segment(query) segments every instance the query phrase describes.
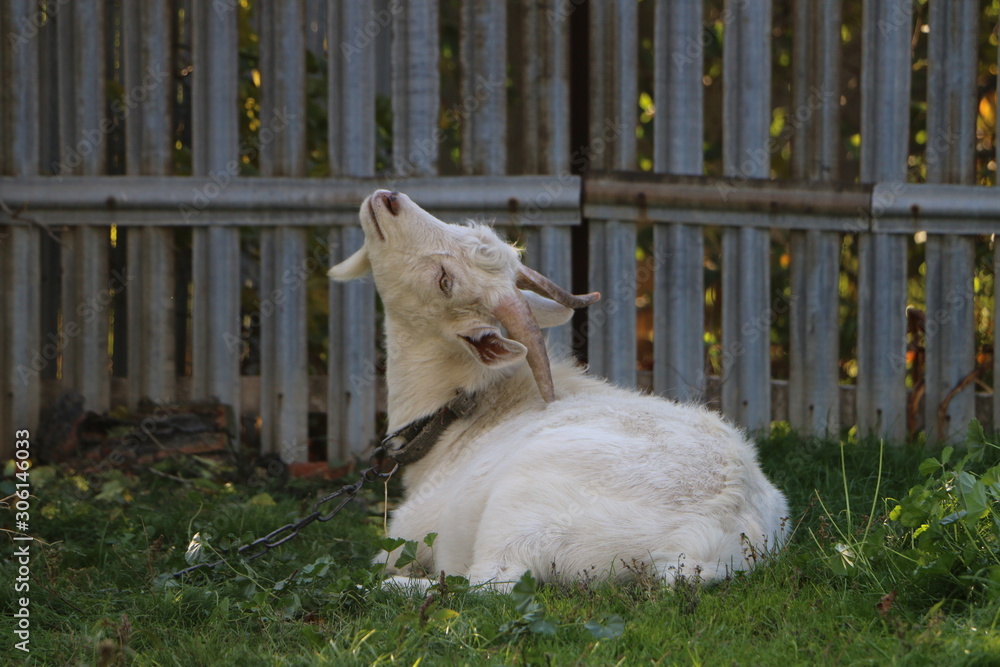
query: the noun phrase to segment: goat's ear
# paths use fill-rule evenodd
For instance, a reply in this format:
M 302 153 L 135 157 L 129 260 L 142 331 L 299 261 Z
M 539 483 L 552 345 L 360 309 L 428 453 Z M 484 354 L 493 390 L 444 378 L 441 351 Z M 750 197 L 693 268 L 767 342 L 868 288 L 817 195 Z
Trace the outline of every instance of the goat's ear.
M 371 265 L 366 247 L 364 246 L 350 257 L 329 269 L 328 276 L 333 279 L 339 281 L 346 281 L 358 278 L 366 274 L 371 271 Z
M 571 319 L 574 311 L 550 299 L 529 290 L 521 290 L 525 297 L 530 309 L 538 324 L 541 328 L 554 327 L 564 324 Z
M 502 368 L 518 362 L 524 359 L 527 353 L 527 348 L 517 341 L 504 337 L 496 327 L 480 326 L 472 327 L 458 333 L 459 338 L 463 341 L 468 351 L 482 364 L 493 368 Z

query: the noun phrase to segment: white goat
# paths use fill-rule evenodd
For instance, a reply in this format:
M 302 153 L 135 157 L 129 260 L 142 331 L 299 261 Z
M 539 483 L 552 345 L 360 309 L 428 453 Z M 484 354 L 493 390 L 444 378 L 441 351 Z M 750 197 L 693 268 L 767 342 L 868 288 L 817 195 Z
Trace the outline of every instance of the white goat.
M 540 580 L 630 576 L 642 568 L 670 583 L 680 574 L 710 580 L 753 566 L 762 553 L 777 547 L 785 538 L 786 500 L 759 469 L 754 447 L 741 432 L 711 411 L 629 391 L 589 376 L 568 360 L 549 361 L 539 327 L 562 325 L 576 309 L 596 301 L 600 295 L 573 296 L 521 264 L 518 252 L 485 225 L 448 225 L 419 208 L 406 195 L 379 190 L 366 199 L 359 213 L 365 236 L 363 248 L 328 272 L 334 280 L 353 280 L 371 271 L 385 307 L 389 430 L 393 432 L 439 411 L 462 390 L 475 395 L 473 412 L 452 421 L 424 458 L 403 467 L 405 499 L 390 518 L 389 535 L 419 542 L 417 562 L 401 572 L 392 566 L 396 555 L 383 552 L 375 562 L 388 562 L 389 574 L 450 573 L 505 590 L 528 569 Z M 428 533 L 438 533 L 432 549 L 420 542 Z M 399 575 L 393 581 L 416 581 Z

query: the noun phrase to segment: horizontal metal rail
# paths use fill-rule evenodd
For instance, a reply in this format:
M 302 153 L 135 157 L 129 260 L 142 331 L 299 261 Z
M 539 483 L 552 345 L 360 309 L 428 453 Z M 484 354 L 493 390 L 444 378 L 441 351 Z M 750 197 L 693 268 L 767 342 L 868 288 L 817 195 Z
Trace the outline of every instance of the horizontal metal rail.
M 472 176 L 399 179 L 375 178 L 241 178 L 216 173 L 208 177 L 149 177 L 107 176 L 62 178 L 54 177 L 0 177 L 0 198 L 18 217 L 0 214 L 0 224 L 30 220 L 53 226 L 102 225 L 143 226 L 256 225 L 281 226 L 356 225 L 359 204 L 373 189 L 386 188 L 404 191 L 422 207 L 451 222 L 470 218 L 492 220 L 499 225 L 571 225 L 579 223 L 580 177 L 567 174 L 542 176 Z
M 872 186 L 690 176 L 643 176 L 608 173 L 591 175 L 583 180 L 583 214 L 586 218 L 728 226 L 784 228 L 847 232 L 877 232 L 907 234 L 918 232 L 969 235 L 992 234 L 1000 231 L 1000 189 L 975 186 L 896 183 L 879 183 Z
M 582 218 L 727 226 L 742 226 L 908 234 L 919 232 L 967 235 L 993 234 L 1000 230 L 1000 189 L 976 186 L 898 183 L 879 183 L 872 186 L 667 175 L 645 177 L 604 173 L 584 177 L 565 175 L 535 176 L 463 176 L 390 180 L 375 178 L 300 179 L 296 178 L 201 178 L 104 176 L 63 179 L 56 177 L 0 177 L 0 198 L 18 217 L 0 214 L 0 224 L 31 220 L 54 226 L 98 225 L 149 226 L 251 225 L 354 225 L 358 204 L 373 190 L 382 186 L 404 191 L 422 206 L 449 221 L 471 218 L 493 219 L 499 225 L 575 225 Z

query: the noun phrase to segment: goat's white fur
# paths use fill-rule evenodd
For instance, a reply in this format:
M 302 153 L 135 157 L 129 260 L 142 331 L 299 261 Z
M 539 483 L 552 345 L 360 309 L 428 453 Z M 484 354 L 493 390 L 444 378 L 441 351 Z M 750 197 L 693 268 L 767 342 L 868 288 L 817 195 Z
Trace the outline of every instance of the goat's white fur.
M 627 577 L 644 567 L 670 584 L 679 574 L 710 580 L 753 566 L 760 556 L 785 540 L 786 500 L 759 469 L 755 449 L 743 433 L 709 410 L 636 393 L 588 376 L 567 359 L 552 361 L 555 401 L 546 405 L 524 360 L 524 346 L 504 337 L 491 313 L 497 302 L 512 291 L 520 256 L 488 227 L 447 225 L 419 208 L 404 195 L 378 191 L 360 208 L 366 243 L 354 256 L 330 270 L 332 278 L 353 279 L 371 270 L 385 306 L 389 427 L 392 431 L 447 404 L 459 388 L 480 392 L 476 413 L 450 427 L 426 457 L 403 470 L 405 499 L 390 518 L 389 535 L 419 542 L 417 565 L 398 572 L 392 565 L 398 554 L 379 554 L 391 575 L 445 572 L 506 589 L 528 569 L 539 579 Z M 542 327 L 565 323 L 572 311 L 542 296 L 526 292 L 531 310 Z M 501 347 L 499 359 L 484 362 L 461 335 L 486 334 Z M 427 533 L 438 533 L 432 549 L 420 542 Z M 450 296 L 442 292 L 442 272 L 450 278 Z M 415 580 L 397 576 L 396 583 Z

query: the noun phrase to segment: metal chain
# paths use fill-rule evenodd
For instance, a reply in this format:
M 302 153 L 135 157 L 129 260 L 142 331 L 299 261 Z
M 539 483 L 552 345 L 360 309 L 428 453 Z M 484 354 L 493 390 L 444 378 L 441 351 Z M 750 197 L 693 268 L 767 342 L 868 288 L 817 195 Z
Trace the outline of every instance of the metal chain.
M 326 522 L 332 519 L 348 504 L 355 499 L 364 484 L 379 479 L 388 479 L 395 473 L 399 466 L 398 462 L 387 454 L 384 448 L 380 447 L 375 450 L 369 462 L 370 466 L 362 472 L 359 480 L 340 489 L 320 499 L 314 504 L 312 512 L 295 522 L 287 524 L 239 548 L 236 554 L 241 555 L 253 551 L 250 555 L 244 556 L 243 561 L 248 562 L 253 560 L 297 536 L 302 529 L 315 521 Z M 205 568 L 213 569 L 224 563 L 226 559 L 220 559 L 214 562 L 197 564 L 173 573 L 172 578 L 179 578 L 186 574 Z M 324 515 L 321 508 L 329 502 L 344 496 L 334 508 Z M 390 461 L 392 465 L 388 471 L 383 470 Z

